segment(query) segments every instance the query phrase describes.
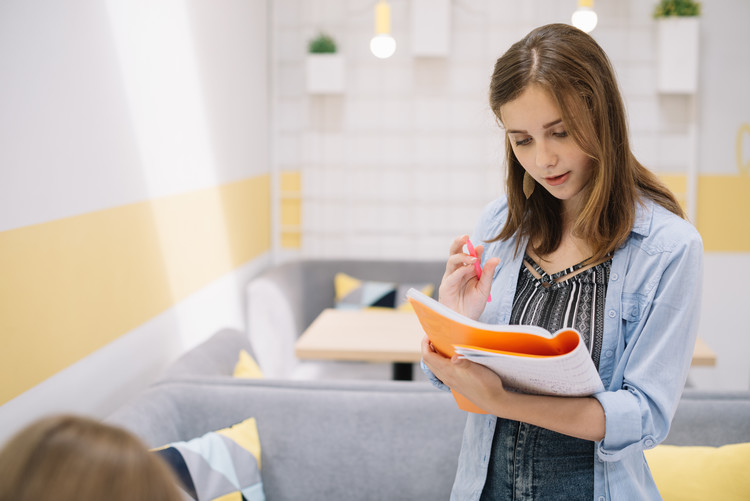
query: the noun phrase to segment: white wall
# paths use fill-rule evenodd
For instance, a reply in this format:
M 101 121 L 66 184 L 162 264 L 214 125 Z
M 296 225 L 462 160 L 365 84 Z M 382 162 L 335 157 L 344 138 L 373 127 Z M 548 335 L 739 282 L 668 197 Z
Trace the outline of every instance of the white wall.
M 5 0 L 0 9 L 0 232 L 219 186 L 249 178 L 269 175 L 267 0 L 226 0 L 219 3 L 202 0 Z M 25 423 L 47 412 L 72 411 L 104 416 L 152 381 L 170 360 L 222 327 L 244 328 L 243 285 L 270 262 L 270 249 L 226 274 L 214 277 L 206 286 L 103 347 L 0 407 L 0 442 Z M 49 332 L 49 346 L 39 346 L 40 350 L 64 349 L 66 341 Z M 5 344 L 21 332 L 2 331 L 0 345 Z M 14 377 L 0 369 L 1 380 Z M 28 287 L 44 288 L 43 282 Z M 77 293 L 73 282 L 69 293 Z

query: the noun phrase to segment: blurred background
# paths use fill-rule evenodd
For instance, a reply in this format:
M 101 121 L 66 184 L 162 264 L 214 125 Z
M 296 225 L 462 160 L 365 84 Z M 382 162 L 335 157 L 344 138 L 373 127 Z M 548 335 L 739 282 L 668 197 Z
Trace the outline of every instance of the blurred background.
M 599 19 L 591 34 L 611 57 L 628 110 L 632 145 L 639 160 L 660 175 L 677 194 L 703 237 L 706 252 L 701 336 L 717 355 L 716 366 L 692 368 L 689 384 L 706 389 L 750 389 L 750 331 L 744 315 L 750 271 L 750 224 L 747 219 L 750 186 L 749 1 L 707 0 L 702 3 L 695 40 L 677 41 L 674 56 L 662 56 L 665 36 L 653 15 L 657 0 L 389 0 L 1 0 L 0 5 L 0 431 L 0 439 L 37 415 L 67 409 L 104 416 L 150 382 L 171 360 L 224 326 L 245 329 L 244 287 L 248 280 L 274 263 L 301 258 L 442 259 L 453 237 L 471 232 L 482 207 L 503 192 L 503 137 L 486 102 L 493 63 L 509 46 L 539 24 L 570 21 L 580 2 Z M 389 58 L 375 57 L 369 45 L 376 34 L 391 36 L 397 48 Z M 310 42 L 323 33 L 334 40 L 335 53 L 310 55 Z M 670 61 L 680 70 L 697 64 L 695 78 L 680 76 L 671 85 L 661 73 Z

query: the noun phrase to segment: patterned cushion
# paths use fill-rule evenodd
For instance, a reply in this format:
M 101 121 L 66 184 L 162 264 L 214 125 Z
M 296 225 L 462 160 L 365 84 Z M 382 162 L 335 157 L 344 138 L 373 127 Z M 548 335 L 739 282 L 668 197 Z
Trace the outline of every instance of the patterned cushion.
M 403 311 L 413 311 L 413 307 L 406 297 L 406 292 L 411 288 L 415 288 L 427 296 L 432 297 L 435 289 L 435 285 L 431 283 L 423 283 L 421 284 L 400 284 L 397 289 L 397 300 L 396 309 Z
M 396 284 L 387 282 L 365 281 L 358 279 L 344 273 L 337 273 L 335 276 L 335 307 L 341 309 L 358 309 L 376 307 L 381 307 L 392 308 L 395 306 L 396 294 Z
M 260 463 L 261 449 L 255 418 L 250 418 L 242 422 L 221 430 L 210 432 L 198 438 L 183 442 L 175 442 L 154 450 L 158 454 L 172 467 L 184 490 L 195 501 L 264 501 L 265 497 L 260 474 Z
M 389 308 L 404 310 L 412 309 L 406 298 L 406 291 L 410 288 L 415 288 L 432 297 L 434 290 L 434 284 L 401 284 L 390 282 L 368 281 L 359 279 L 341 272 L 336 274 L 334 279 L 335 293 L 335 307 L 340 309 Z

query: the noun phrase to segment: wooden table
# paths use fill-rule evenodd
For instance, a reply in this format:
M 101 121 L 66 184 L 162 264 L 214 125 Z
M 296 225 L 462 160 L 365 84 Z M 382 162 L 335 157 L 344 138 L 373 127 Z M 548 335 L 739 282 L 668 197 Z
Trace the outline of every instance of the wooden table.
M 412 364 L 421 360 L 420 346 L 424 333 L 415 313 L 390 310 L 347 310 L 325 309 L 300 337 L 295 344 L 295 355 L 301 359 L 316 359 L 394 363 L 393 374 L 395 380 L 412 379 Z
M 716 366 L 716 354 L 700 337 L 697 338 L 691 365 L 694 366 Z
M 424 333 L 415 313 L 389 310 L 347 310 L 325 309 L 299 338 L 295 345 L 296 356 L 301 359 L 318 359 L 351 361 L 390 362 L 394 363 L 394 379 L 409 379 L 412 364 L 421 360 L 420 346 Z M 692 366 L 713 366 L 717 363 L 715 354 L 700 337 L 697 341 L 692 361 Z

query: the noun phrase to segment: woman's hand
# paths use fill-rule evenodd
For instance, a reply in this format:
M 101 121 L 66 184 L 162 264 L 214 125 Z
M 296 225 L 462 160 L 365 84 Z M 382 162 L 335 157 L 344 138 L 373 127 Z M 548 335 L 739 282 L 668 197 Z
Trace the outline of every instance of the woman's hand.
M 436 351 L 426 335 L 421 345 L 422 360 L 437 378 L 450 388 L 454 390 L 487 412 L 494 413 L 492 409 L 502 408 L 502 401 L 507 393 L 499 376 L 491 370 L 481 365 L 455 355 L 451 358 L 446 357 Z
M 492 258 L 487 261 L 482 271 L 481 279 L 477 279 L 474 263 L 482 258 L 484 246 L 476 246 L 477 257 L 475 258 L 463 252 L 463 248 L 468 238 L 466 234 L 452 241 L 450 248 L 450 256 L 446 265 L 446 270 L 439 288 L 439 301 L 455 311 L 475 320 L 479 318 L 485 308 L 495 270 L 499 262 L 499 258 Z

